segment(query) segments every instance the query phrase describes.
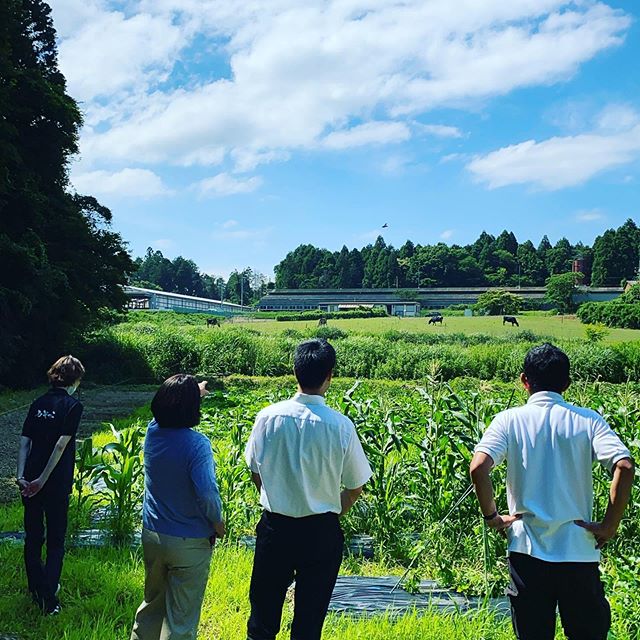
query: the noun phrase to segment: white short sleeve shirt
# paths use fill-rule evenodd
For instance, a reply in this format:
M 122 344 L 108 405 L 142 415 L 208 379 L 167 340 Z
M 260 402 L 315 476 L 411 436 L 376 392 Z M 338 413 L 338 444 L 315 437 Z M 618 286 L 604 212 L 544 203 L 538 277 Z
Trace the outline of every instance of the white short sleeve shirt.
M 353 424 L 346 416 L 328 407 L 323 397 L 298 393 L 291 399 L 267 407 L 258 414 L 245 451 L 246 461 L 252 472 L 259 474 L 262 484 L 260 503 L 266 510 L 292 517 L 301 517 L 330 512 L 341 513 L 340 491 L 342 487 L 353 489 L 360 487 L 368 481 L 372 472 Z
M 510 552 L 518 552 L 551 562 L 598 562 L 601 553 L 595 547 L 595 539 L 590 533 L 576 525 L 575 520 L 591 521 L 593 508 L 593 463 L 596 459 L 609 470 L 621 459 L 631 457 L 630 453 L 613 430 L 597 412 L 573 405 L 563 399 L 561 394 L 550 392 L 540 392 L 531 395 L 526 405 L 505 411 L 496 416 L 475 449 L 490 456 L 496 465 L 507 462 L 507 496 L 510 515 L 522 514 L 522 519 L 515 522 L 508 531 Z

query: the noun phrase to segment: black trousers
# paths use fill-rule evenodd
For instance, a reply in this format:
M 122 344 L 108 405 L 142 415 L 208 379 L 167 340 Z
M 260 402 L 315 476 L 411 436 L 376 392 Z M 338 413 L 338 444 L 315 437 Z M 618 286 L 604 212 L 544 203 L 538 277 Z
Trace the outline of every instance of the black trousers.
M 288 587 L 295 578 L 295 593 L 294 616 L 291 631 L 291 640 L 319 640 L 329 604 L 342 559 L 344 539 L 337 514 L 329 513 L 301 518 L 295 518 L 264 512 L 257 528 L 257 536 L 250 590 L 251 613 L 248 624 L 248 639 L 253 640 L 274 640 L 280 628 L 282 609 Z
M 48 607 L 57 604 L 55 593 L 59 583 L 63 562 L 69 500 L 69 495 L 65 493 L 54 494 L 43 490 L 31 498 L 23 498 L 25 539 L 24 557 L 29 589 L 33 595 Z M 45 542 L 45 521 L 46 523 L 46 563 L 42 558 L 42 548 Z
M 509 558 L 511 584 L 507 591 L 510 598 L 514 631 L 518 640 L 554 640 L 556 624 L 556 609 L 558 609 L 565 634 L 568 640 L 606 640 L 611 623 L 610 606 L 605 596 L 597 562 L 593 563 L 562 562 L 558 563 L 547 562 L 524 554 L 512 553 Z

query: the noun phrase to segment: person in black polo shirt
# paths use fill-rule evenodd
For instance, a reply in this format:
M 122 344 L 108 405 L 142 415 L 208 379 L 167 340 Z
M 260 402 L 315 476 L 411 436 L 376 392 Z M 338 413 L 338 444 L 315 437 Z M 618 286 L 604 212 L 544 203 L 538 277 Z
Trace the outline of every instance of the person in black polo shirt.
M 24 509 L 25 542 L 24 555 L 29 590 L 35 603 L 41 607 L 44 613 L 55 614 L 61 610 L 57 596 L 63 561 L 68 508 L 73 479 L 75 456 L 75 437 L 83 410 L 82 404 L 72 396 L 78 386 L 85 371 L 80 361 L 69 355 L 61 358 L 53 364 L 47 373 L 51 389 L 32 403 L 23 427 L 18 459 L 17 484 L 21 492 Z M 45 541 L 45 520 L 46 524 L 46 563 L 42 562 L 42 548 Z

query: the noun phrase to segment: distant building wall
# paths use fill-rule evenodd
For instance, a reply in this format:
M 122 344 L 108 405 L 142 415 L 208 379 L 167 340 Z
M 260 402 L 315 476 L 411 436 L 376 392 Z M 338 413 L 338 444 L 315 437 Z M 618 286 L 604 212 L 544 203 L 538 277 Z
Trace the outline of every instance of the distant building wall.
M 420 308 L 440 309 L 453 305 L 465 305 L 470 307 L 477 302 L 479 296 L 489 289 L 485 287 L 472 287 L 470 288 L 440 288 L 399 290 L 395 289 L 289 290 L 276 290 L 269 293 L 260 300 L 258 308 L 265 311 L 301 311 L 315 309 L 331 311 L 338 310 L 341 305 L 387 306 L 388 313 L 393 314 L 394 305 L 416 304 L 415 314 L 419 313 Z M 575 302 L 594 301 L 609 301 L 622 293 L 622 288 L 597 288 L 579 287 L 575 297 Z M 535 301 L 544 306 L 546 290 L 544 287 L 513 287 L 506 290 L 522 296 L 526 300 Z

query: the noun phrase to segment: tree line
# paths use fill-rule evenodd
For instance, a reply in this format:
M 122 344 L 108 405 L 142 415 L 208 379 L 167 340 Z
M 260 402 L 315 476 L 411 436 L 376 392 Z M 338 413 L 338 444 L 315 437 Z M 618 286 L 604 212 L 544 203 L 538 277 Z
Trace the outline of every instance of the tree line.
M 573 260 L 579 260 L 579 270 L 584 276 L 583 283 L 595 286 L 619 286 L 623 280 L 632 280 L 637 276 L 640 242 L 640 228 L 629 218 L 621 227 L 607 231 L 596 239 L 592 247 L 579 242 L 573 245 L 564 237 L 552 245 L 546 234 L 537 247 L 529 240 L 519 243 L 513 232 L 506 230 L 496 237 L 484 231 L 474 243 L 463 246 L 441 243 L 426 245 L 415 244 L 409 240 L 398 249 L 386 243 L 381 235 L 374 243 L 360 249 L 343 247 L 334 252 L 308 244 L 300 245 L 274 267 L 276 285 L 279 289 L 455 287 L 474 286 L 504 287 L 515 286 L 543 286 L 550 276 L 572 271 Z
M 194 261 L 180 256 L 172 260 L 165 257 L 161 251 L 148 248 L 144 258 L 135 259 L 135 271 L 128 282 L 133 286 L 156 289 L 193 296 L 224 300 L 236 304 L 253 305 L 266 293 L 268 285 L 266 277 L 258 271 L 248 267 L 240 271 L 234 270 L 227 279 L 202 273 Z

